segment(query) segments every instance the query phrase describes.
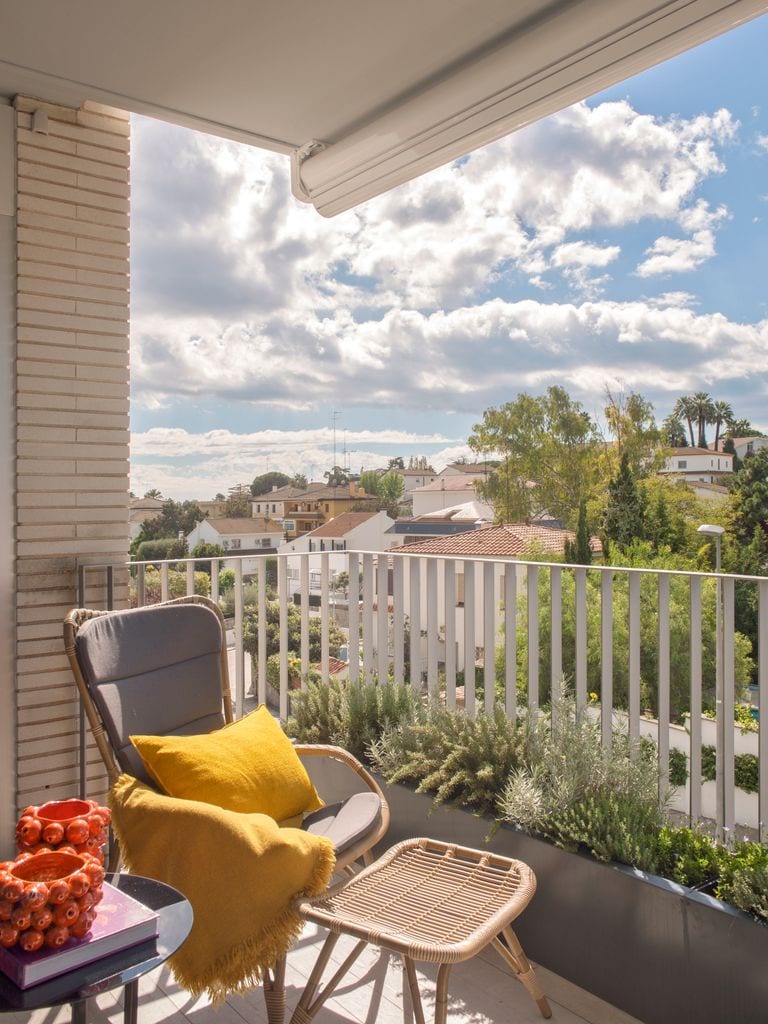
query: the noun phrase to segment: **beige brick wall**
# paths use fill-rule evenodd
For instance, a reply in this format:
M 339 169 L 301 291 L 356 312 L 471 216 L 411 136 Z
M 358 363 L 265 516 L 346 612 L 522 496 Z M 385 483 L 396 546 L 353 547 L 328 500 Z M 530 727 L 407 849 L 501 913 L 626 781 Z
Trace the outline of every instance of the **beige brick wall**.
M 16 520 L 17 595 L 16 624 L 17 806 L 77 794 L 79 785 L 78 702 L 62 645 L 62 618 L 77 602 L 77 563 L 119 563 L 126 558 L 128 542 L 129 370 L 129 116 L 106 108 L 75 110 L 20 97 L 16 101 L 17 213 Z M 86 761 L 89 796 L 103 795 L 105 783 L 95 748 L 89 743 Z M 101 574 L 91 572 L 87 603 L 94 608 L 106 600 Z M 34 131 L 32 114 L 39 109 L 47 113 L 47 127 Z M 118 575 L 117 606 L 126 602 L 125 575 Z

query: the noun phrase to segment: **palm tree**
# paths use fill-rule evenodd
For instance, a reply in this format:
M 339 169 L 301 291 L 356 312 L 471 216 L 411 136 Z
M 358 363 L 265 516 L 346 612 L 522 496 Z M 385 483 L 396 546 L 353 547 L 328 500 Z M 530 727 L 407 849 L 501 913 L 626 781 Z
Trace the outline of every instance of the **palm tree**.
M 723 423 L 727 424 L 733 420 L 733 409 L 725 400 L 718 400 L 713 403 L 713 408 L 715 416 L 715 427 L 714 450 L 717 452 L 720 435 L 720 429 Z
M 672 414 L 675 419 L 685 420 L 688 426 L 691 447 L 695 446 L 693 426 L 693 421 L 696 417 L 696 412 L 693 400 L 690 396 L 682 396 L 676 402 Z
M 706 425 L 715 421 L 714 404 L 710 395 L 704 392 L 697 392 L 692 397 L 692 401 L 695 411 L 695 417 L 698 427 L 698 435 L 697 446 L 703 449 L 707 449 L 706 432 Z
M 145 492 L 144 498 L 150 498 L 161 499 L 162 495 L 160 490 L 156 488 L 153 488 Z

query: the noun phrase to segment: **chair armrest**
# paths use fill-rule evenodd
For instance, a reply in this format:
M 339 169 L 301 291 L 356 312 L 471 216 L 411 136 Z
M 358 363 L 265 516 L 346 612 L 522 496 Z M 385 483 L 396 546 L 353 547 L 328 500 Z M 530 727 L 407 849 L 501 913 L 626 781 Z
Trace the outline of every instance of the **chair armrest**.
M 379 797 L 381 804 L 381 822 L 371 845 L 379 841 L 386 833 L 389 827 L 390 819 L 390 812 L 388 803 L 383 791 L 378 783 L 361 762 L 353 755 L 343 748 L 337 746 L 321 744 L 295 744 L 294 749 L 302 760 L 310 758 L 326 758 L 339 763 L 352 772 L 363 783 L 365 787 Z

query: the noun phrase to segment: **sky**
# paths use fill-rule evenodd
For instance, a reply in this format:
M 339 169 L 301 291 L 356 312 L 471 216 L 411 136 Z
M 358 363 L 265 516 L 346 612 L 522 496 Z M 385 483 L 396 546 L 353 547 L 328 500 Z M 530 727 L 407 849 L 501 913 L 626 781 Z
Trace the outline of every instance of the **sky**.
M 768 431 L 768 15 L 330 220 L 290 197 L 288 158 L 137 116 L 132 119 L 132 490 L 139 495 L 155 487 L 166 497 L 208 499 L 271 469 L 321 479 L 335 462 L 356 472 L 385 465 L 390 457 L 428 455 L 435 469 L 470 453 L 465 441 L 486 409 L 560 384 L 602 424 L 606 387 L 616 394 L 638 392 L 652 401 L 660 422 L 680 395 L 702 390 L 731 403 L 737 415 Z

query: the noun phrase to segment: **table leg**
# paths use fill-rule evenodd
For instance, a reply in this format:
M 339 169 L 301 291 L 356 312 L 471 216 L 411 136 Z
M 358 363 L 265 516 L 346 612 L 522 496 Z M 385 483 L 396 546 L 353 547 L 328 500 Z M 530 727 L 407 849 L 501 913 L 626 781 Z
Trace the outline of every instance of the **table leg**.
M 71 1003 L 71 1018 L 72 1024 L 86 1024 L 86 1000 L 79 1000 Z
M 308 1024 L 322 1005 L 332 994 L 349 969 L 367 944 L 366 940 L 360 939 L 333 976 L 326 984 L 323 990 L 314 998 L 323 973 L 339 935 L 338 933 L 330 932 L 312 971 L 310 977 L 291 1018 L 291 1024 Z
M 138 980 L 136 979 L 124 985 L 124 1024 L 137 1024 L 138 1000 Z

